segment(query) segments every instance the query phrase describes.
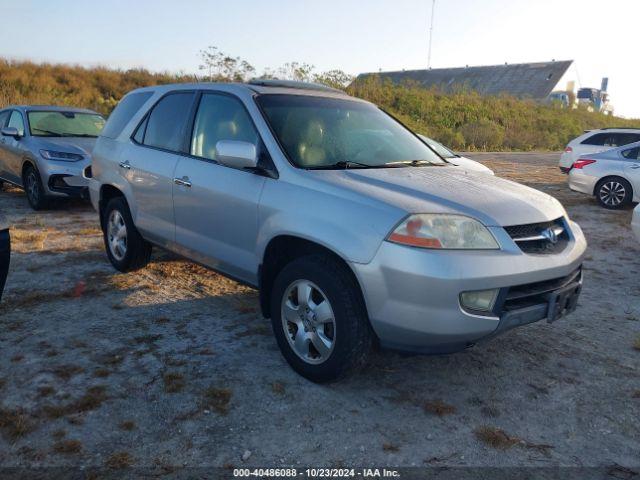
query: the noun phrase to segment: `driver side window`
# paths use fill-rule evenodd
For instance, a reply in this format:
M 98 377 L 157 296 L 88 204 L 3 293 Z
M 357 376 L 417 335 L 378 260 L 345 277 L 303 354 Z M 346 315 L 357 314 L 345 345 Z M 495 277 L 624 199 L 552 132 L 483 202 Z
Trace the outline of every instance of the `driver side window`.
M 24 121 L 22 116 L 20 112 L 13 110 L 11 116 L 9 120 L 8 127 L 12 127 L 17 129 L 19 135 L 24 136 L 25 129 L 24 125 Z
M 190 153 L 195 156 L 216 161 L 216 143 L 222 140 L 228 140 L 249 142 L 258 147 L 258 135 L 248 114 L 239 100 L 229 95 L 204 93 L 201 98 L 194 125 Z

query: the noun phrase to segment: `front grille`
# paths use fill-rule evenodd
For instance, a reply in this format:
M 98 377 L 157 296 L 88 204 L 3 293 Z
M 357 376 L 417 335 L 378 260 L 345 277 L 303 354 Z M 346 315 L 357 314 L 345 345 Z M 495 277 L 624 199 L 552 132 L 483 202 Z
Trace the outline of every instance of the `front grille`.
M 556 220 L 532 224 L 509 226 L 504 227 L 505 231 L 509 234 L 523 252 L 529 254 L 552 254 L 559 253 L 565 249 L 569 241 L 569 237 L 566 225 L 562 217 Z M 556 235 L 556 241 L 555 243 L 545 236 L 546 230 L 553 230 Z
M 502 310 L 507 311 L 514 310 L 546 302 L 546 298 L 549 293 L 562 288 L 573 282 L 581 281 L 582 277 L 582 269 L 578 268 L 570 274 L 564 277 L 538 282 L 522 285 L 510 287 L 507 292 L 502 305 Z

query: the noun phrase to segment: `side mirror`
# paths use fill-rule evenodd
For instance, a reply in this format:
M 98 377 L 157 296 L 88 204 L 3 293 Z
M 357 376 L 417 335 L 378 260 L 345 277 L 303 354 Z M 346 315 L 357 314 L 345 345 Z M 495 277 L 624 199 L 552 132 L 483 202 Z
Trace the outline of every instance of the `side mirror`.
M 17 128 L 13 127 L 5 127 L 0 130 L 0 133 L 4 136 L 9 136 L 14 138 L 17 140 L 22 137 L 21 136 L 18 131 Z
M 238 169 L 249 168 L 255 168 L 258 162 L 258 158 L 256 146 L 249 142 L 228 140 L 221 140 L 216 143 L 216 160 L 223 165 Z

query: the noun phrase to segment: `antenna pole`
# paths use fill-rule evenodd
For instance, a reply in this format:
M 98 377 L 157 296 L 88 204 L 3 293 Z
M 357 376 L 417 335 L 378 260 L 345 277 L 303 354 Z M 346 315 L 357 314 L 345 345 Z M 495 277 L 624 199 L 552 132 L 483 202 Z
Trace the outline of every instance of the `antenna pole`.
M 431 67 L 431 54 L 433 26 L 435 7 L 435 1 L 437 0 L 432 0 L 432 6 L 430 22 L 429 36 L 428 53 L 428 61 L 427 68 L 430 69 Z

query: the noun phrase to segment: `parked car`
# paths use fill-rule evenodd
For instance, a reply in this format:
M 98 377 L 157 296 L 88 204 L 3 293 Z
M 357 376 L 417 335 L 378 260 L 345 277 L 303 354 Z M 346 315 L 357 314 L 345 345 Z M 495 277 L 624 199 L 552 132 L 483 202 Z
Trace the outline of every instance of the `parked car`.
M 34 210 L 46 209 L 50 200 L 55 197 L 78 197 L 87 195 L 88 178 L 91 174 L 91 150 L 105 122 L 104 118 L 94 111 L 74 108 L 47 106 L 12 106 L 0 111 L 0 184 L 5 181 L 25 189 L 29 204 Z
M 633 212 L 632 220 L 631 225 L 637 239 L 640 241 L 640 204 L 638 205 L 637 205 Z
M 602 206 L 609 209 L 617 209 L 625 207 L 631 203 L 640 201 L 640 141 L 632 144 L 600 153 L 582 156 L 574 163 L 569 175 L 569 187 L 573 190 L 590 195 L 594 195 Z
M 604 128 L 606 129 L 591 130 L 586 132 L 569 143 L 562 154 L 559 163 L 560 170 L 564 173 L 568 173 L 575 161 L 583 155 L 597 153 L 636 142 L 640 141 L 640 129 L 624 128 Z
M 430 146 L 437 154 L 448 162 L 452 164 L 463 168 L 464 170 L 490 174 L 490 175 L 494 175 L 493 171 L 481 163 L 455 153 L 440 143 L 430 138 L 420 134 L 417 135 Z
M 324 87 L 289 82 L 261 81 L 248 84 L 201 84 L 157 86 L 135 90 L 123 98 L 108 121 L 93 151 L 93 177 L 89 184 L 91 199 L 100 216 L 107 256 L 118 271 L 126 272 L 143 267 L 150 259 L 152 245 L 168 249 L 259 289 L 262 314 L 271 319 L 274 334 L 285 358 L 296 371 L 314 381 L 329 381 L 366 362 L 367 355 L 375 341 L 388 348 L 424 353 L 455 352 L 517 326 L 545 319 L 551 322 L 575 309 L 580 291 L 586 241 L 579 226 L 570 220 L 560 202 L 545 193 L 491 175 L 471 174 L 447 163 L 400 123 L 370 103 Z
M 10 254 L 11 250 L 9 225 L 6 219 L 2 213 L 0 213 L 0 301 L 2 297 L 10 263 Z

